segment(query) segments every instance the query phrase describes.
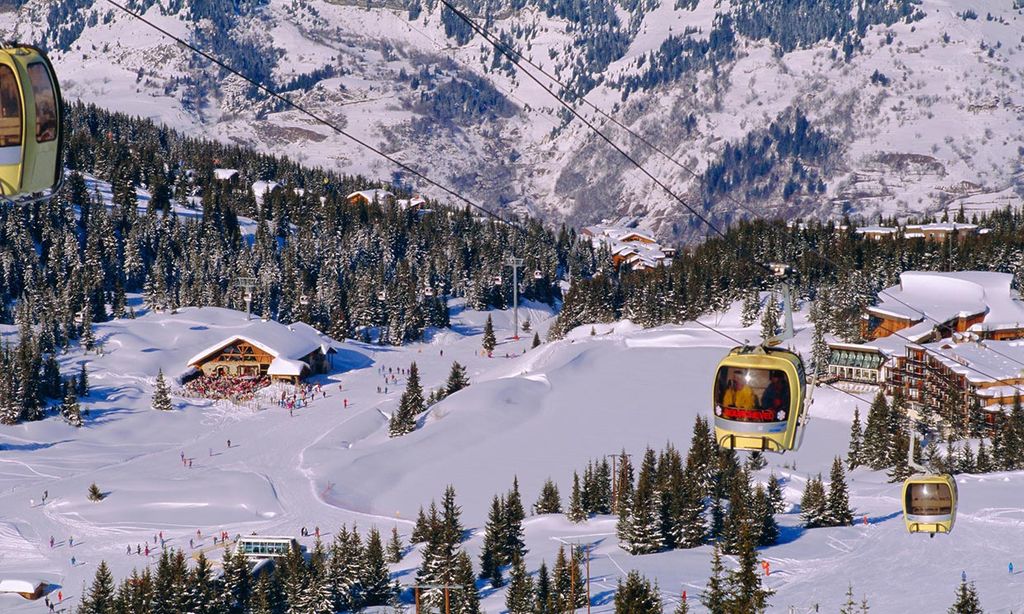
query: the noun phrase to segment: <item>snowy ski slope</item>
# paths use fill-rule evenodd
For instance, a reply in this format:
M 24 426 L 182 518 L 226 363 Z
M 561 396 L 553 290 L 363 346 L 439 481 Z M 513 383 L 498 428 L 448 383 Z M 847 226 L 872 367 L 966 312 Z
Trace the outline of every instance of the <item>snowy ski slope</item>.
M 627 322 L 578 329 L 566 339 L 528 351 L 529 335 L 517 342 L 509 340 L 510 313 L 493 311 L 500 343 L 492 359 L 479 353 L 484 314 L 455 308 L 452 331 L 438 331 L 429 342 L 394 348 L 344 342 L 331 375 L 315 378 L 329 393 L 291 416 L 276 405 L 260 411 L 174 396 L 174 412 L 160 415 L 148 408 L 157 368 L 176 378 L 190 355 L 239 326 L 245 315 L 225 310 L 189 309 L 96 325 L 104 356 L 75 351 L 61 359 L 66 371 L 88 362 L 92 392 L 84 404 L 93 416 L 79 431 L 54 418 L 0 430 L 0 575 L 38 575 L 58 584 L 73 607 L 100 560 L 107 559 L 118 578 L 157 559 L 124 552 L 163 531 L 171 547 L 185 547 L 199 528 L 205 537 L 195 545 L 220 558 L 208 536 L 216 532 L 300 535 L 300 528 L 319 526 L 326 538 L 342 523 L 400 529 L 406 541 L 416 512 L 451 483 L 456 487 L 465 525 L 476 529 L 466 546 L 476 558 L 490 496 L 507 490 L 517 475 L 527 506 L 550 475 L 568 496 L 572 473 L 592 458 L 625 449 L 635 455 L 670 442 L 686 449 L 694 415 L 708 411 L 710 374 L 727 348 L 722 338 L 692 324 L 643 331 Z M 760 553 L 772 564 L 773 611 L 838 610 L 849 582 L 857 595 L 867 594 L 873 612 L 944 612 L 963 569 L 976 582 L 986 611 L 1003 612 L 1024 608 L 1024 578 L 1007 575 L 1006 564 L 1024 552 L 1022 473 L 959 477 L 961 505 L 954 534 L 932 538 L 906 535 L 900 513 L 898 485 L 888 484 L 883 474 L 858 469 L 850 476 L 851 502 L 859 519 L 866 515 L 871 525 L 804 531 L 795 512 L 781 515 L 781 543 Z M 595 543 L 591 565 L 593 612 L 611 612 L 616 579 L 633 567 L 658 580 L 669 611 L 683 589 L 694 599 L 703 587 L 709 570 L 709 547 L 634 557 L 617 548 L 614 518 L 597 518 L 576 526 L 561 516 L 531 516 L 526 519 L 527 566 L 534 572 L 542 559 L 551 564 L 561 541 Z M 828 389 L 819 389 L 802 450 L 770 459 L 770 468 L 786 478 L 785 497 L 795 506 L 808 475 L 827 471 L 834 455 L 845 454 L 852 407 L 869 404 Z M 417 432 L 394 441 L 386 437 L 386 416 L 396 408 L 403 381 L 378 395 L 379 368 L 403 368 L 417 361 L 427 391 L 444 381 L 453 359 L 467 365 L 473 385 L 431 409 Z M 757 336 L 738 328 L 736 311 L 707 320 L 734 335 Z M 420 558 L 414 553 L 392 568 L 404 584 L 411 581 Z M 0 611 L 33 612 L 40 607 L 15 597 L 0 597 Z M 502 612 L 505 592 L 486 590 L 483 603 L 487 612 Z M 530 318 L 543 335 L 552 320 L 544 309 L 530 309 Z M 85 491 L 93 481 L 109 496 L 99 504 L 87 500 Z M 796 344 L 806 351 L 810 336 L 801 317 Z M 181 466 L 181 452 L 193 459 L 192 469 Z M 50 491 L 46 505 L 39 504 L 43 489 Z

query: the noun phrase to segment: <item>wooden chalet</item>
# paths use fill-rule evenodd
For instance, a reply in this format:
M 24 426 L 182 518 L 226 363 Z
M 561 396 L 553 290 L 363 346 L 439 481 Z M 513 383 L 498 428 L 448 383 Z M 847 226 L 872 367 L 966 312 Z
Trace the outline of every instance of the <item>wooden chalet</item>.
M 308 375 L 327 372 L 331 365 L 331 358 L 335 351 L 332 341 L 311 327 L 302 323 L 296 323 L 287 326 L 276 322 L 255 320 L 244 331 L 224 339 L 193 356 L 188 362 L 188 366 L 204 375 L 212 377 L 267 377 L 272 381 L 296 383 Z

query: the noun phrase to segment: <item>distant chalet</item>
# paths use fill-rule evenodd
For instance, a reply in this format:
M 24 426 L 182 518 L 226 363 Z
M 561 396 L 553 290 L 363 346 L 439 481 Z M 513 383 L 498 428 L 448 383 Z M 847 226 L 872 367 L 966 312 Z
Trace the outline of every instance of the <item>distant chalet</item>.
M 188 366 L 209 377 L 254 377 L 267 376 L 272 381 L 296 383 L 308 375 L 327 372 L 331 365 L 331 357 L 336 353 L 333 340 L 305 323 L 298 322 L 286 325 L 277 322 L 253 319 L 234 334 L 221 340 L 195 355 L 187 362 Z
M 607 246 L 612 254 L 613 265 L 617 268 L 624 266 L 632 270 L 640 270 L 670 265 L 676 249 L 661 246 L 653 236 L 631 227 L 630 223 L 622 220 L 614 222 L 606 220 L 600 224 L 584 227 L 581 233 L 581 237 L 594 243 Z

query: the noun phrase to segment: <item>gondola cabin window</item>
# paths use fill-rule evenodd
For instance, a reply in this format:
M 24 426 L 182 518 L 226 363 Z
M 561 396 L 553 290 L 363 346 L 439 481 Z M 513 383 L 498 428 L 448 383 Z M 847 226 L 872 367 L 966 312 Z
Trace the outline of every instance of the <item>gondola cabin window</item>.
M 20 147 L 22 143 L 22 113 L 19 87 L 13 70 L 7 66 L 0 66 L 0 148 L 9 148 Z M 0 164 L 12 164 L 20 161 L 20 150 L 11 150 L 7 151 L 0 151 Z M 14 158 L 10 159 L 9 153 L 13 154 Z
M 790 387 L 787 375 L 782 370 L 751 368 L 741 368 L 724 366 L 719 369 L 716 385 L 715 414 L 724 419 L 742 422 L 781 422 L 787 420 L 790 407 Z
M 57 111 L 53 85 L 48 71 L 43 63 L 36 62 L 28 66 L 28 72 L 36 107 L 36 140 L 40 143 L 52 141 L 57 138 Z
M 921 483 L 910 485 L 907 490 L 907 506 L 908 514 L 915 516 L 943 516 L 952 514 L 952 494 L 948 485 L 940 483 Z

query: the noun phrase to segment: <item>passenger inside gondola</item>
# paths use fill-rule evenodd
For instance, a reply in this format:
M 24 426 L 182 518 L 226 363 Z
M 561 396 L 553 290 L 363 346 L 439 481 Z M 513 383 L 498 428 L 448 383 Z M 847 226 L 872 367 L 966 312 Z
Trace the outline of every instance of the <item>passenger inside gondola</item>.
M 8 67 L 0 65 L 0 147 L 21 146 L 21 109 L 20 94 L 14 72 Z
M 56 103 L 54 91 L 49 75 L 44 64 L 40 63 L 28 65 L 28 71 L 36 106 L 36 138 L 39 143 L 55 140 L 57 134 L 57 122 Z
M 769 374 L 770 381 L 761 398 L 760 408 L 777 412 L 782 411 L 788 411 L 790 403 L 789 388 L 787 384 L 785 374 L 779 370 L 772 370 Z
M 948 486 L 940 483 L 920 483 L 910 485 L 907 492 L 907 510 L 910 515 L 919 516 L 943 516 L 952 514 L 952 495 Z

